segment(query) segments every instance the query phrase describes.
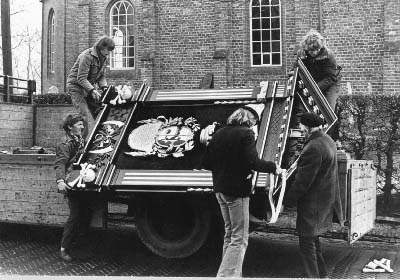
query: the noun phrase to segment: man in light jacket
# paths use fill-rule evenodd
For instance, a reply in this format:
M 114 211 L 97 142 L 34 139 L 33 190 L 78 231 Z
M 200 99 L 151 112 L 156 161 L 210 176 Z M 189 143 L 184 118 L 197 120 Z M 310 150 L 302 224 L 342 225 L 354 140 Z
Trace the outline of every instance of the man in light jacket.
M 85 50 L 79 55 L 70 71 L 67 81 L 67 90 L 71 97 L 72 102 L 76 110 L 84 119 L 84 126 L 83 137 L 86 138 L 89 132 L 94 126 L 94 121 L 98 113 L 100 106 L 99 102 L 102 96 L 101 91 L 105 91 L 107 88 L 107 82 L 104 74 L 108 55 L 114 50 L 115 44 L 112 38 L 107 36 L 103 36 L 95 43 L 93 47 Z

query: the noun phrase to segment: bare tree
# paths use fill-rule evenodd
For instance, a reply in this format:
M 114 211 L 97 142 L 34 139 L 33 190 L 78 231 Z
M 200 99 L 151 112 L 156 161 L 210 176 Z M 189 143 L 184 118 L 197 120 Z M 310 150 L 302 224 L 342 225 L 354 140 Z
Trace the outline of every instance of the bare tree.
M 364 95 L 351 95 L 347 96 L 342 96 L 338 104 L 339 118 L 339 125 L 340 140 L 347 150 L 352 151 L 356 160 L 364 159 L 365 152 L 369 150 L 371 146 L 368 137 L 370 118 L 368 113 L 371 101 Z
M 376 139 L 374 149 L 379 156 L 379 160 L 382 161 L 382 165 L 377 167 L 383 171 L 385 180 L 384 187 L 383 187 L 385 211 L 387 215 L 391 211 L 392 201 L 392 191 L 394 187 L 392 180 L 397 170 L 394 159 L 395 155 L 399 153 L 400 149 L 400 130 L 399 126 L 400 118 L 400 98 L 395 95 L 377 95 L 372 98 L 373 109 L 371 112 L 375 118 L 374 127 L 371 131 L 372 136 Z
M 389 215 L 392 210 L 393 200 L 392 193 L 394 189 L 397 189 L 394 183 L 394 178 L 397 177 L 398 169 L 398 165 L 395 160 L 395 156 L 399 154 L 400 150 L 400 98 L 396 95 L 385 95 L 372 95 L 342 96 L 339 103 L 340 109 L 340 139 L 345 149 L 353 154 L 356 159 L 363 159 L 374 160 L 381 183 L 376 187 L 383 192 L 383 212 Z
M 4 34 L 10 34 L 6 40 L 6 36 L 2 36 L 3 41 L 0 41 L 0 48 L 3 52 L 3 55 L 0 55 L 0 73 L 11 75 L 22 78 L 22 79 L 35 80 L 40 84 L 41 72 L 40 68 L 41 44 L 41 33 L 40 26 L 29 24 L 23 21 L 24 16 L 36 5 L 35 0 L 23 1 L 2 0 L 1 5 L 2 13 L 1 17 L 2 25 L 2 30 Z M 3 59 L 5 59 L 4 64 L 7 63 L 7 58 L 11 62 L 12 72 L 3 71 Z M 4 11 L 8 14 L 7 10 L 9 10 L 8 20 L 9 24 L 4 24 L 3 22 L 6 17 L 3 15 Z M 5 54 L 2 47 L 8 48 L 7 43 L 11 48 L 10 54 Z M 4 33 L 4 27 L 8 26 L 10 30 Z M 26 87 L 26 82 L 20 82 L 22 87 Z M 9 9 L 3 9 L 4 5 L 9 6 Z M 14 80 L 14 85 L 19 83 L 18 80 Z

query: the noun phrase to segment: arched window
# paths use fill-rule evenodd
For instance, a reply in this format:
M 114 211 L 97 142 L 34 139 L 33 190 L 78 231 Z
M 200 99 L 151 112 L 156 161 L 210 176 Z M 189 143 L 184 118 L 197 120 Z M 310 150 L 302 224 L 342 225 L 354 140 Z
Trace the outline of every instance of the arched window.
M 280 0 L 252 0 L 250 10 L 250 24 L 251 34 L 250 38 L 251 50 L 251 66 L 277 66 L 282 65 L 281 36 L 281 7 Z
M 132 5 L 129 1 L 121 0 L 115 2 L 110 9 L 110 34 L 113 38 L 116 45 L 114 50 L 111 54 L 110 63 L 110 69 L 118 69 L 135 68 L 135 43 L 134 20 L 134 10 Z
M 54 63 L 55 45 L 55 18 L 54 11 L 52 8 L 49 13 L 48 22 L 48 73 L 54 73 Z

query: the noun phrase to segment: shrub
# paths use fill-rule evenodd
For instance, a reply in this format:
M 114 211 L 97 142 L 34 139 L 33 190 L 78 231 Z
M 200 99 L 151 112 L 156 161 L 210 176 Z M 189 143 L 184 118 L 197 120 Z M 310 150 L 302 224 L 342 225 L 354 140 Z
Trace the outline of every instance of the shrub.
M 34 96 L 34 103 L 37 104 L 72 104 L 70 95 L 64 93 L 60 93 L 54 94 L 49 93 L 47 94 L 39 94 Z
M 355 159 L 364 159 L 373 160 L 379 174 L 383 179 L 382 185 L 378 186 L 378 190 L 383 192 L 384 198 L 385 212 L 387 213 L 391 210 L 392 200 L 392 191 L 398 188 L 393 180 L 397 175 L 399 166 L 395 164 L 395 157 L 399 156 L 400 148 L 400 132 L 399 128 L 400 114 L 400 95 L 389 94 L 391 95 L 342 95 L 338 100 L 338 107 L 339 139 L 342 143 L 346 151 L 354 155 Z
M 10 95 L 10 102 L 15 103 L 20 103 L 25 104 L 29 102 L 29 98 L 28 96 L 20 95 Z

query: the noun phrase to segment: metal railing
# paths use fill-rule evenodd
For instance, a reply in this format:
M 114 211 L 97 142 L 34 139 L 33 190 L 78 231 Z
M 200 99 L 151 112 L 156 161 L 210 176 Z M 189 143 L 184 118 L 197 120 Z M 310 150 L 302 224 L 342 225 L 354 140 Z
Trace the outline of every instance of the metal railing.
M 36 91 L 36 80 L 30 80 L 22 79 L 6 75 L 0 75 L 0 80 L 2 79 L 3 83 L 0 82 L 0 103 L 2 102 L 9 103 L 7 102 L 22 103 L 33 104 L 33 95 Z M 20 90 L 25 90 L 25 92 L 20 93 Z M 19 85 L 22 83 L 24 85 Z

